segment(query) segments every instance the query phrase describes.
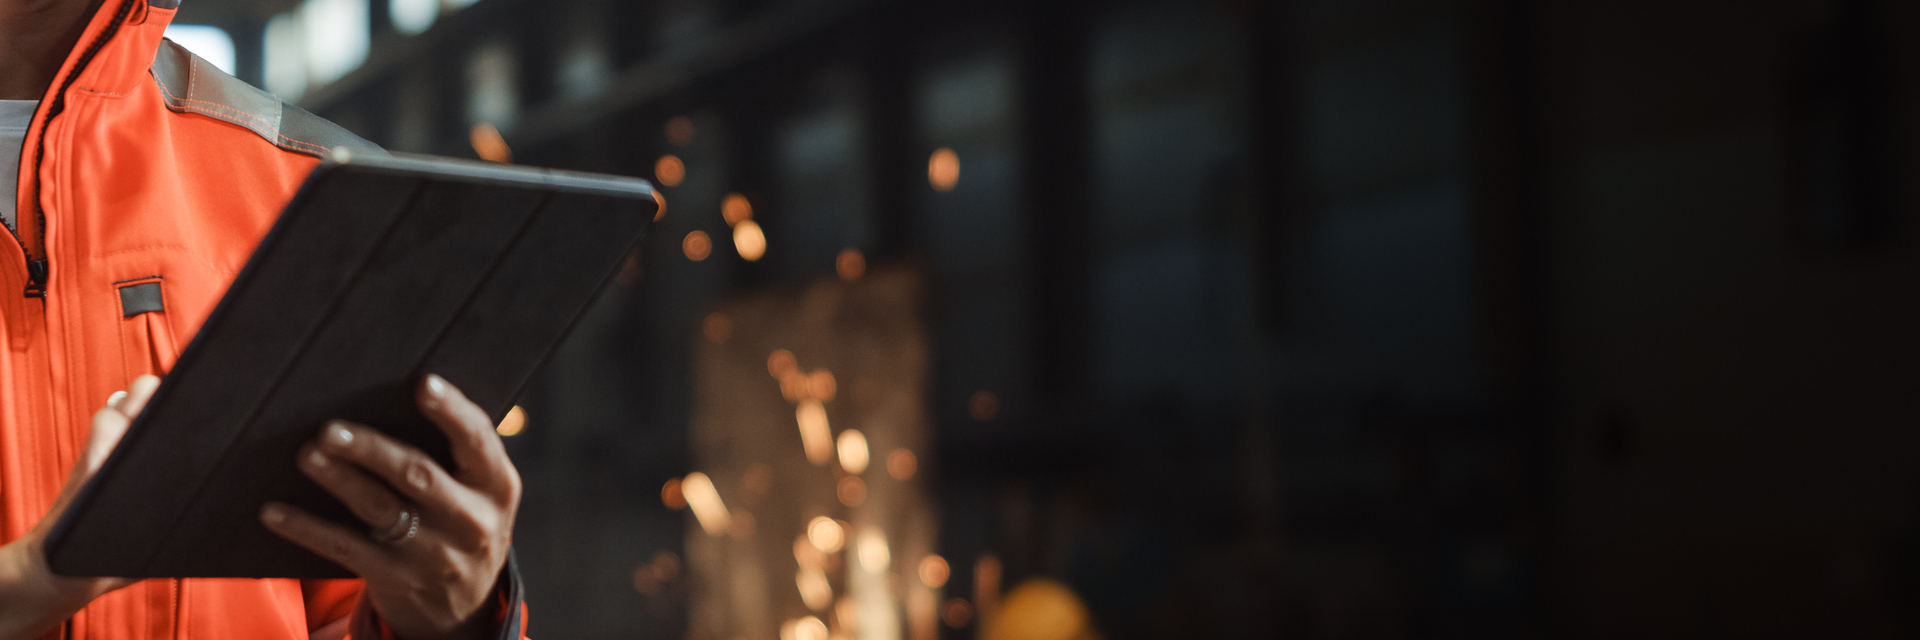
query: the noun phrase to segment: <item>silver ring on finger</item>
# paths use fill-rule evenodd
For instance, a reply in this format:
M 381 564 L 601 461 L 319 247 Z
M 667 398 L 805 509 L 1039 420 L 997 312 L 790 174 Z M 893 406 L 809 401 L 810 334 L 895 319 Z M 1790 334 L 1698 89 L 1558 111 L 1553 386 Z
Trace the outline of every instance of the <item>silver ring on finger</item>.
M 402 508 L 395 522 L 386 528 L 369 531 L 369 536 L 374 542 L 389 546 L 397 546 L 417 536 L 420 521 L 417 506 L 410 504 Z

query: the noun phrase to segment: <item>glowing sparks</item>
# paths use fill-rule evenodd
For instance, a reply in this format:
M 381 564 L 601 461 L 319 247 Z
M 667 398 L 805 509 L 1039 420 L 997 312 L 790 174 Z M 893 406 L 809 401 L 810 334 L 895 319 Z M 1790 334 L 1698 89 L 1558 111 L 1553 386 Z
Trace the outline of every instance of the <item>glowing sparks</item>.
M 743 220 L 733 227 L 732 237 L 736 250 L 741 257 L 749 262 L 756 261 L 764 256 L 767 246 L 766 238 L 760 226 L 751 220 Z
M 678 187 L 683 181 L 686 174 L 686 169 L 682 160 L 675 155 L 669 154 L 660 157 L 655 163 L 654 170 L 657 181 L 665 187 Z
M 846 541 L 844 528 L 836 521 L 831 518 L 821 516 L 813 519 L 808 525 L 806 535 L 808 542 L 820 552 L 829 554 L 839 552 L 844 546 Z
M 950 577 L 950 567 L 943 557 L 936 555 L 928 555 L 921 560 L 918 567 L 917 574 L 922 583 L 929 587 L 938 588 L 944 585 Z
M 977 421 L 984 422 L 992 421 L 997 415 L 999 411 L 999 401 L 996 394 L 987 390 L 978 390 L 969 397 L 969 415 Z
M 929 158 L 928 167 L 928 175 L 929 183 L 936 192 L 948 192 L 953 190 L 957 184 L 960 173 L 960 166 L 958 156 L 952 149 L 943 147 L 934 151 Z
M 750 201 L 742 194 L 736 192 L 727 194 L 723 200 L 721 209 L 724 220 L 730 225 L 736 225 L 751 220 L 753 211 Z
M 731 517 L 728 511 L 710 478 L 703 473 L 695 472 L 688 475 L 680 485 L 687 503 L 692 509 L 697 520 L 705 532 L 714 536 L 726 534 L 732 526 Z
M 664 134 L 667 141 L 674 146 L 685 146 L 691 143 L 695 134 L 694 125 L 690 118 L 683 116 L 677 116 L 668 120 L 664 127 Z
M 866 268 L 866 262 L 862 253 L 856 249 L 849 248 L 841 250 L 836 259 L 836 272 L 843 281 L 852 281 L 857 280 L 864 275 Z
M 722 312 L 715 312 L 708 315 L 702 323 L 702 330 L 705 337 L 711 344 L 724 344 L 730 339 L 733 329 L 730 317 Z
M 820 401 L 812 399 L 802 400 L 796 410 L 796 419 L 802 439 L 803 449 L 808 460 L 816 465 L 826 465 L 832 460 L 834 447 L 826 411 Z
M 512 156 L 511 151 L 499 130 L 491 124 L 487 123 L 474 124 L 470 131 L 470 144 L 475 152 L 481 159 L 492 162 L 503 163 L 511 163 Z
M 523 432 L 527 423 L 527 417 L 525 409 L 515 404 L 503 418 L 496 428 L 496 432 L 501 436 L 514 436 Z
M 841 503 L 848 507 L 858 507 L 865 503 L 867 496 L 867 489 L 864 481 L 857 476 L 849 475 L 841 478 L 836 485 L 836 496 Z
M 696 230 L 689 233 L 684 239 L 682 244 L 683 252 L 688 259 L 694 261 L 702 261 L 710 255 L 712 244 L 708 235 L 703 231 Z
M 824 572 L 817 568 L 808 569 L 804 568 L 796 574 L 796 586 L 806 606 L 813 611 L 822 611 L 826 609 L 832 604 L 833 592 L 828 578 Z
M 877 528 L 869 527 L 860 531 L 856 540 L 856 555 L 861 568 L 872 573 L 880 573 L 885 571 L 890 563 L 890 550 L 884 532 Z
M 917 471 L 917 458 L 912 451 L 903 448 L 896 449 L 889 453 L 887 460 L 887 469 L 890 476 L 898 480 L 906 480 L 912 478 Z
M 685 508 L 687 504 L 683 491 L 683 481 L 679 478 L 671 478 L 664 483 L 661 492 L 662 503 L 671 510 L 678 510 Z
M 859 430 L 849 429 L 840 434 L 837 440 L 837 449 L 841 466 L 845 470 L 851 474 L 861 474 L 868 466 L 870 457 L 867 439 Z

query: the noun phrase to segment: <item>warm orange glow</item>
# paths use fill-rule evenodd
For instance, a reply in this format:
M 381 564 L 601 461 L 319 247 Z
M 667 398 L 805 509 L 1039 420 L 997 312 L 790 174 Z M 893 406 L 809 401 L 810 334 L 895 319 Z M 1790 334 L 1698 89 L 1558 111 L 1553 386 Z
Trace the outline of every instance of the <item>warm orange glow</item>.
M 789 622 L 783 625 L 781 632 L 781 640 L 829 640 L 829 632 L 827 626 L 818 618 L 811 615 Z
M 723 199 L 722 208 L 723 219 L 730 225 L 737 225 L 752 218 L 752 206 L 748 199 L 741 193 L 730 193 Z
M 796 538 L 793 547 L 793 551 L 797 565 L 804 569 L 824 570 L 828 563 L 828 555 L 812 544 L 807 535 L 804 534 Z
M 668 187 L 678 187 L 684 179 L 686 169 L 684 163 L 676 155 L 668 154 L 660 157 L 656 162 L 654 169 L 657 181 L 662 185 Z
M 940 192 L 948 192 L 954 189 L 959 178 L 960 170 L 959 160 L 956 153 L 952 149 L 943 147 L 934 151 L 930 157 L 928 165 L 928 179 L 933 189 Z
M 936 555 L 928 555 L 921 560 L 918 567 L 918 577 L 927 587 L 938 588 L 944 585 L 950 577 L 950 567 L 943 557 Z
M 839 633 L 850 636 L 857 635 L 859 630 L 859 615 L 858 604 L 850 595 L 839 599 L 834 606 L 834 617 L 837 624 Z
M 730 514 L 730 524 L 728 532 L 731 537 L 738 540 L 744 540 L 751 539 L 755 531 L 756 521 L 752 513 L 742 510 L 732 510 Z
M 863 276 L 866 269 L 866 264 L 863 254 L 858 250 L 851 248 L 841 250 L 836 259 L 836 272 L 841 279 L 847 281 L 854 281 Z
M 827 415 L 822 404 L 817 400 L 809 399 L 801 402 L 796 411 L 796 419 L 802 438 L 803 449 L 808 460 L 816 465 L 826 465 L 832 460 L 834 447 Z
M 869 449 L 867 439 L 859 430 L 849 429 L 842 432 L 837 440 L 837 450 L 841 467 L 851 474 L 860 474 L 868 467 L 870 459 Z
M 772 467 L 764 463 L 755 463 L 750 465 L 743 475 L 742 488 L 749 493 L 756 495 L 765 495 L 771 488 L 773 477 Z
M 822 611 L 826 609 L 832 604 L 833 592 L 828 578 L 824 572 L 818 569 L 802 569 L 796 575 L 796 585 L 806 606 L 813 611 Z
M 727 533 L 732 524 L 730 515 L 710 478 L 703 473 L 694 472 L 685 477 L 681 484 L 681 488 L 687 502 L 704 531 L 710 535 L 718 536 Z
M 703 231 L 696 230 L 689 233 L 683 240 L 683 251 L 687 258 L 693 261 L 701 261 L 707 258 L 710 254 L 712 246 L 709 236 Z
M 660 596 L 664 586 L 679 576 L 680 561 L 677 555 L 666 551 L 656 553 L 651 563 L 635 568 L 632 574 L 632 581 L 635 589 L 641 593 L 651 596 Z
M 692 142 L 695 134 L 694 125 L 690 118 L 683 116 L 676 116 L 667 121 L 664 128 L 665 139 L 674 146 L 684 146 Z
M 858 534 L 856 542 L 856 554 L 861 568 L 869 572 L 876 573 L 884 572 L 888 568 L 891 558 L 889 546 L 883 531 L 875 527 L 867 527 Z
M 657 206 L 656 213 L 652 220 L 658 221 L 663 218 L 667 209 L 667 205 L 663 195 L 656 190 L 651 192 L 653 198 Z
M 790 402 L 798 402 L 812 397 L 808 388 L 809 377 L 796 371 L 780 377 L 779 381 L 782 397 Z
M 830 371 L 823 369 L 819 369 L 814 371 L 807 376 L 807 391 L 810 396 L 823 402 L 834 400 L 837 394 L 837 381 Z
M 664 483 L 661 492 L 661 497 L 664 505 L 673 510 L 680 510 L 687 506 L 686 500 L 683 493 L 682 482 L 681 478 L 671 478 Z
M 750 220 L 744 220 L 734 226 L 732 235 L 735 247 L 738 253 L 745 261 L 756 261 L 764 255 L 767 245 L 766 237 L 758 224 Z
M 714 344 L 724 344 L 731 336 L 733 329 L 730 317 L 722 312 L 715 312 L 708 315 L 702 323 L 703 334 L 708 341 Z
M 798 370 L 797 360 L 793 353 L 785 349 L 777 349 L 770 353 L 767 363 L 767 368 L 770 375 L 777 380 Z
M 983 625 L 991 623 L 999 602 L 1002 574 L 1002 565 L 996 554 L 989 553 L 979 555 L 974 565 L 974 593 L 975 613 Z
M 844 528 L 836 521 L 826 516 L 819 516 L 810 521 L 807 530 L 807 541 L 820 552 L 831 554 L 840 551 L 844 546 L 846 541 Z
M 496 428 L 496 432 L 501 436 L 512 436 L 520 434 L 527 425 L 527 414 L 521 406 L 514 405 L 504 417 Z
M 500 163 L 510 163 L 512 158 L 511 151 L 499 130 L 489 123 L 480 123 L 474 125 L 470 130 L 470 144 L 477 155 L 483 160 Z
M 887 467 L 889 475 L 894 478 L 900 480 L 910 479 L 917 472 L 917 458 L 910 449 L 896 449 L 889 453 L 887 460 Z
M 952 598 L 947 602 L 943 612 L 943 620 L 949 627 L 958 629 L 967 626 L 973 619 L 973 607 L 965 598 Z
M 911 589 L 908 593 L 906 605 L 909 640 L 937 640 L 938 636 L 937 596 L 933 591 L 925 589 Z
M 1060 583 L 1046 579 L 1033 579 L 1025 582 L 1006 594 L 990 618 L 984 620 L 983 640 L 1072 640 L 1092 635 L 1089 626 L 1091 619 L 1090 613 L 1079 597 L 1070 589 Z
M 991 421 L 997 416 L 999 409 L 999 402 L 996 394 L 987 390 L 978 390 L 969 397 L 969 413 L 973 419 L 983 422 Z
M 836 496 L 841 503 L 848 507 L 858 507 L 865 503 L 867 495 L 867 489 L 863 480 L 857 476 L 849 475 L 841 478 L 836 485 Z

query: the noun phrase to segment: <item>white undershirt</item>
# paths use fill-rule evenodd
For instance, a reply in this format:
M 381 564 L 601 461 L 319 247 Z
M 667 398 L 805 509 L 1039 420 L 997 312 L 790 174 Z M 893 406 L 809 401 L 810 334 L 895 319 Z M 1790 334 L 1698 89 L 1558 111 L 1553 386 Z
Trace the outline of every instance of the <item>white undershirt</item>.
M 0 100 L 0 216 L 9 229 L 16 229 L 16 205 L 19 168 L 24 138 L 34 112 L 38 104 L 38 100 Z

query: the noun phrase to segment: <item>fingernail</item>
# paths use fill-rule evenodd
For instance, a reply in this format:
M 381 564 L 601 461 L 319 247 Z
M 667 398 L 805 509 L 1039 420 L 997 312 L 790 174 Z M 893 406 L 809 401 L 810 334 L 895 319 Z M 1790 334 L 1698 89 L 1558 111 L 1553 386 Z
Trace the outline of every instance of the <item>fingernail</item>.
M 354 439 L 354 434 L 341 423 L 336 421 L 329 424 L 326 429 L 325 437 L 332 443 L 338 446 L 346 446 L 351 445 Z
M 311 466 L 321 468 L 328 466 L 329 460 L 327 456 L 318 450 L 313 450 L 308 453 L 307 457 L 307 461 Z
M 416 467 L 409 469 L 406 475 L 409 483 L 413 485 L 416 489 L 423 490 L 427 489 L 429 480 L 427 472 L 423 469 Z
M 276 504 L 267 504 L 261 508 L 261 519 L 268 524 L 279 524 L 285 521 L 286 514 L 283 508 Z
M 106 406 L 119 410 L 122 403 L 128 395 L 126 391 L 117 391 L 110 395 Z
M 429 374 L 426 378 L 427 387 L 430 394 L 437 397 L 446 395 L 448 384 L 444 379 L 436 374 Z

